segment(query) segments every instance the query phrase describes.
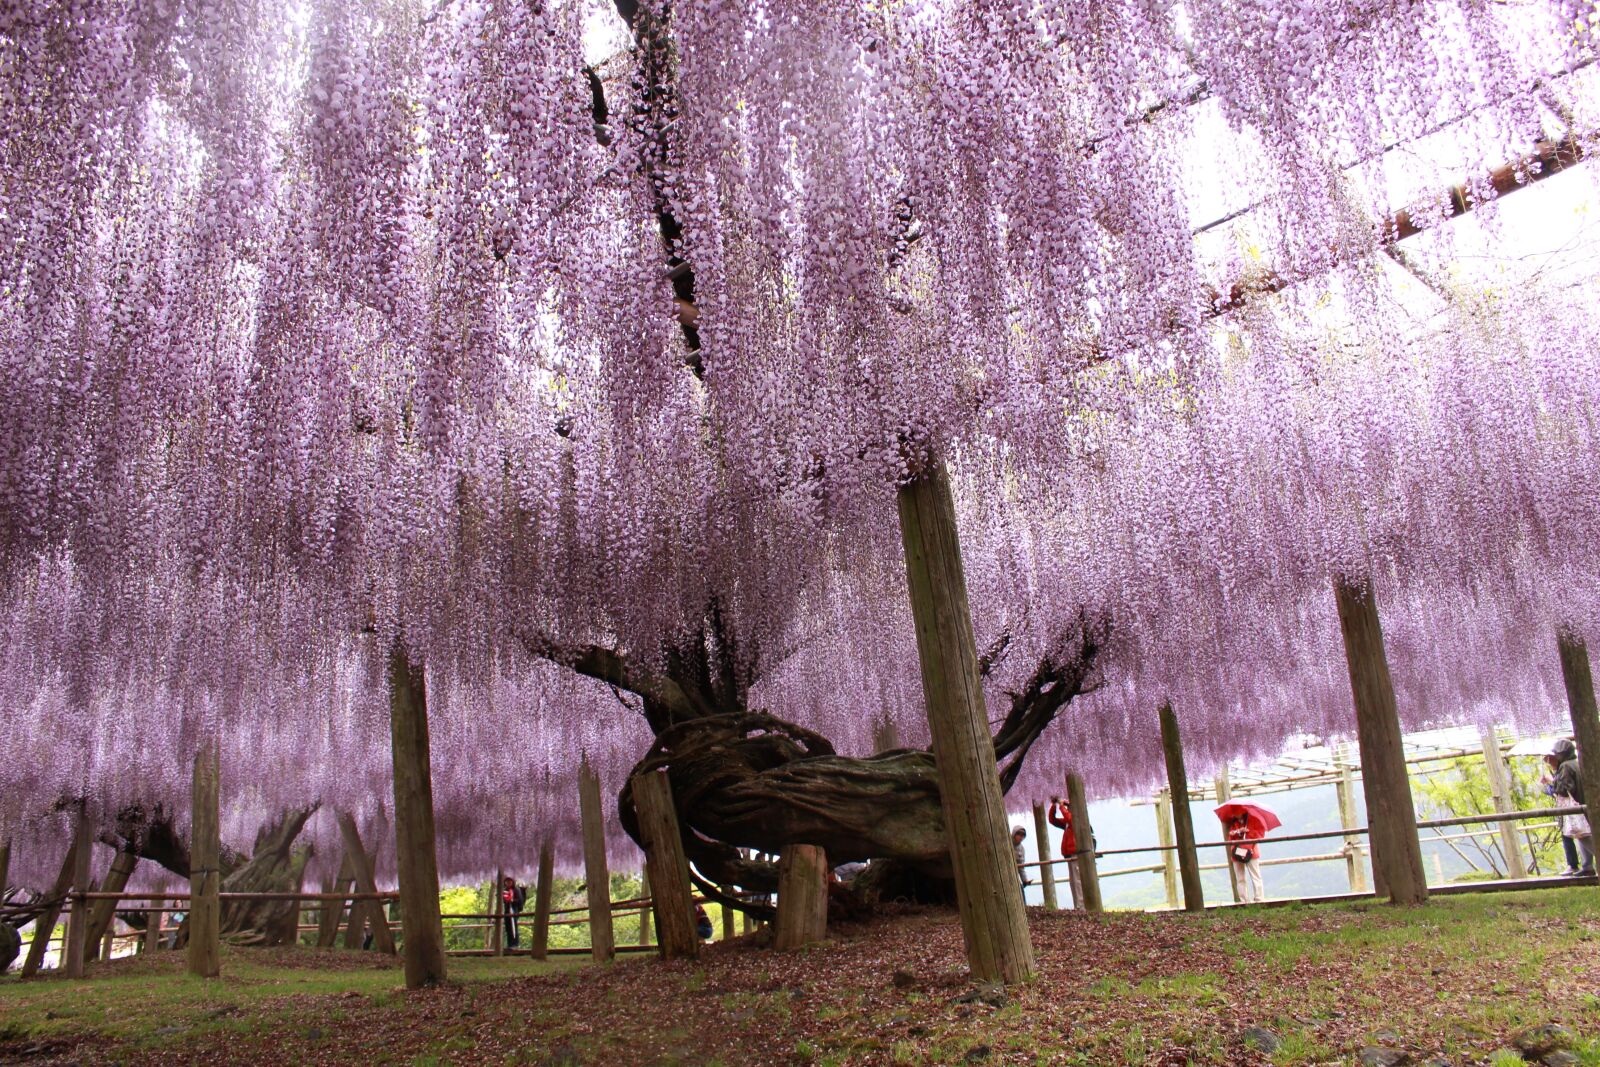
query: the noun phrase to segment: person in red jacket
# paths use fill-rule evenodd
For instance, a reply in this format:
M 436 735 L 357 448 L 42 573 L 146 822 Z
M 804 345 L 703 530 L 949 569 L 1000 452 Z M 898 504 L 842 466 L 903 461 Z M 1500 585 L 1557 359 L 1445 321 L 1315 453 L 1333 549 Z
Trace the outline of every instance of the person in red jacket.
M 1074 909 L 1081 909 L 1082 903 L 1081 882 L 1076 857 L 1078 846 L 1070 807 L 1064 798 L 1056 796 L 1051 798 L 1048 820 L 1050 824 L 1062 830 L 1061 856 L 1067 861 L 1068 879 L 1072 897 L 1072 905 Z
M 1259 902 L 1265 899 L 1264 889 L 1259 860 L 1259 845 L 1249 839 L 1256 836 L 1251 830 L 1248 818 L 1242 813 L 1228 822 L 1226 837 L 1230 843 L 1228 849 L 1229 858 L 1243 903 Z

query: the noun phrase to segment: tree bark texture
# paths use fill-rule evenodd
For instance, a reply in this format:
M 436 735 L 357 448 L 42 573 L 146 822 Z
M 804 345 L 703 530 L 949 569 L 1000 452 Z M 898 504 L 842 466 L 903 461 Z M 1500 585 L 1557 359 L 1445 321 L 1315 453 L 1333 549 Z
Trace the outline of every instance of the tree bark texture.
M 1200 873 L 1181 737 L 1175 712 L 1169 703 L 1164 703 L 1159 710 L 1161 735 L 1171 798 L 1171 815 L 1183 892 L 1185 911 L 1202 912 L 1205 906 Z
M 129 878 L 139 862 L 137 854 L 125 849 L 117 851 L 100 886 L 100 891 L 108 893 L 120 893 L 126 888 Z M 112 900 L 95 900 L 90 906 L 88 921 L 88 941 L 92 944 L 102 939 L 111 928 L 115 915 L 117 902 Z
M 45 899 L 42 911 L 34 919 L 34 932 L 20 974 L 23 979 L 32 977 L 41 967 L 49 940 L 59 919 L 67 895 L 71 888 L 78 852 L 79 842 L 75 839 L 69 843 L 58 875 Z
M 778 899 L 774 948 L 780 951 L 791 951 L 825 939 L 828 902 L 828 863 L 825 851 L 812 845 L 792 845 L 780 856 Z
M 415 989 L 442 983 L 446 976 L 432 791 L 425 676 L 421 665 L 412 663 L 401 640 L 397 637 L 390 652 L 391 728 L 397 860 L 406 988 Z
M 1000 777 L 996 766 L 969 607 L 950 486 L 943 462 L 937 462 L 902 486 L 898 494 L 900 521 L 928 722 L 969 964 L 978 980 L 1017 982 L 1031 978 L 1036 968 L 1012 851 Z
M 218 747 L 214 741 L 204 741 L 195 756 L 191 798 L 193 811 L 190 850 L 190 906 L 187 917 L 187 968 L 189 973 L 201 977 L 216 977 L 220 974 L 221 870 L 220 814 L 219 810 L 220 776 Z
M 1103 904 L 1094 849 L 1094 835 L 1085 787 L 1081 776 L 1070 772 L 1067 777 L 1068 804 L 1073 814 L 1075 834 L 1078 846 L 1076 865 L 1083 898 L 1080 907 L 1084 910 L 1093 913 L 1103 912 Z
M 1054 867 L 1049 861 L 1054 857 L 1050 856 L 1048 825 L 1045 808 L 1043 802 L 1035 802 L 1032 806 L 1035 828 L 1043 902 L 1046 908 L 1053 911 L 1058 909 Z
M 346 906 L 342 901 L 324 900 L 321 905 L 318 921 L 317 947 L 330 948 L 336 944 L 340 927 L 344 921 Z M 323 884 L 323 893 L 346 893 L 350 891 L 353 881 L 352 867 L 349 853 L 344 852 L 337 875 Z
M 632 781 L 632 794 L 637 811 L 646 860 L 661 959 L 697 958 L 700 946 L 685 855 L 672 790 L 665 771 L 657 770 L 636 775 Z
M 593 959 L 600 962 L 610 961 L 614 955 L 613 926 L 610 905 L 610 879 L 605 849 L 604 820 L 598 777 L 586 760 L 581 763 L 579 777 L 580 807 L 585 863 L 586 888 Z
M 80 802 L 76 816 L 76 826 L 74 835 L 73 888 L 79 896 L 71 903 L 66 940 L 63 952 L 63 969 L 68 978 L 83 978 L 89 954 L 96 950 L 96 940 L 90 937 L 90 903 L 80 895 L 93 889 L 90 873 L 92 850 L 91 828 L 85 806 Z
M 1384 647 L 1380 619 L 1370 580 L 1340 578 L 1333 582 L 1354 701 L 1370 835 L 1374 849 L 1374 867 L 1382 869 L 1382 881 L 1392 902 L 1399 904 L 1422 903 L 1428 896 L 1398 713 Z
M 532 958 L 542 960 L 548 956 L 548 939 L 553 890 L 553 845 L 547 840 L 541 843 L 535 897 L 535 911 L 530 950 Z
M 1600 714 L 1598 714 L 1589 656 L 1585 642 L 1578 634 L 1562 630 L 1558 635 L 1558 650 L 1568 699 L 1569 713 L 1579 754 L 1579 767 L 1586 803 L 1592 813 L 1600 802 Z M 1591 826 L 1596 820 L 1590 816 Z
M 363 925 L 370 924 L 374 937 L 374 946 L 378 951 L 393 955 L 396 950 L 395 942 L 381 903 L 375 900 L 352 901 L 344 946 L 350 949 L 361 948 Z M 363 894 L 377 894 L 373 864 L 361 840 L 353 818 L 349 813 L 339 812 L 337 820 L 356 891 Z

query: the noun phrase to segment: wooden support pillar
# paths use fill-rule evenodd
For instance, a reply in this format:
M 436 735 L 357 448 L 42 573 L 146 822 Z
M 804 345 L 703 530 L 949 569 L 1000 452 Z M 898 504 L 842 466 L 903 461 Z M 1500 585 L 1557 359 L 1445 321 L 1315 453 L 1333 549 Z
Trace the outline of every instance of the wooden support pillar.
M 1176 843 L 1185 910 L 1196 913 L 1204 910 L 1204 902 L 1180 732 L 1175 713 L 1170 703 L 1164 703 L 1159 712 L 1162 741 L 1172 801 L 1172 824 Z
M 700 948 L 686 858 L 673 795 L 665 769 L 636 774 L 631 781 L 631 793 L 637 814 L 639 831 L 652 887 L 653 908 L 659 937 L 659 952 L 662 959 L 697 958 Z
M 106 875 L 101 883 L 100 890 L 107 893 L 122 893 L 139 861 L 137 853 L 124 849 L 119 849 L 114 856 Z M 103 939 L 113 925 L 117 902 L 112 900 L 97 900 L 91 905 L 89 914 L 88 939 L 91 944 Z
M 25 979 L 33 976 L 40 969 L 50 939 L 59 920 L 66 896 L 71 889 L 79 845 L 76 826 L 74 840 L 69 844 L 56 880 L 46 898 L 46 905 L 34 922 L 34 930 L 27 954 L 20 972 L 20 977 Z
M 1598 714 L 1589 656 L 1584 638 L 1569 630 L 1560 630 L 1558 634 L 1558 651 L 1568 700 L 1569 712 L 1579 756 L 1579 770 L 1586 803 L 1592 813 L 1600 803 L 1600 712 Z M 1591 825 L 1598 820 L 1591 814 Z
M 316 943 L 318 948 L 330 948 L 335 945 L 346 907 L 342 901 L 324 900 L 321 904 L 318 917 L 318 934 Z M 322 887 L 323 893 L 349 893 L 353 880 L 351 861 L 347 851 L 341 859 L 341 865 L 335 877 L 325 880 Z
M 1506 814 L 1515 811 L 1510 772 L 1501 749 L 1498 733 L 1492 726 L 1480 729 L 1480 740 L 1495 813 Z M 1528 876 L 1527 864 L 1516 822 L 1502 822 L 1498 826 L 1501 847 L 1505 860 L 1507 877 L 1521 880 Z
M 610 906 L 610 881 L 605 846 L 604 819 L 598 777 L 584 756 L 579 771 L 580 810 L 584 850 L 586 886 L 592 956 L 597 962 L 608 962 L 614 957 L 613 927 Z
M 647 946 L 651 943 L 652 935 L 652 926 L 653 904 L 642 907 L 640 913 L 639 942 L 640 946 Z M 652 898 L 649 872 L 647 866 L 641 873 L 641 886 L 640 895 L 647 899 Z
M 1058 910 L 1058 902 L 1056 890 L 1054 868 L 1048 861 L 1051 860 L 1048 831 L 1049 827 L 1044 804 L 1036 801 L 1032 806 L 1035 826 L 1040 876 L 1044 905 L 1049 910 Z
M 1073 820 L 1078 849 L 1075 863 L 1083 898 L 1079 906 L 1088 912 L 1098 913 L 1103 911 L 1103 902 L 1098 878 L 1097 863 L 1094 852 L 1094 836 L 1084 784 L 1081 776 L 1075 773 L 1068 773 L 1066 780 L 1069 806 L 1073 814 Z
M 11 839 L 8 837 L 0 840 L 0 899 L 3 899 L 4 891 L 8 885 L 9 867 L 12 846 Z
M 220 762 L 216 741 L 204 741 L 195 756 L 192 790 L 190 905 L 187 915 L 187 969 L 190 974 L 202 977 L 217 977 L 220 973 L 220 896 L 221 873 L 220 810 Z
M 531 934 L 530 952 L 534 959 L 543 960 L 547 958 L 549 926 L 553 891 L 553 845 L 546 839 L 541 845 L 535 895 L 535 909 L 533 927 Z
M 80 895 L 93 889 L 90 876 L 93 836 L 85 805 L 81 800 L 78 806 L 74 836 L 73 889 L 78 895 L 71 904 L 63 956 L 63 971 L 68 978 L 83 978 L 88 954 L 96 949 L 95 940 L 90 937 L 90 903 Z
M 1424 902 L 1428 896 L 1403 741 L 1374 592 L 1368 579 L 1335 578 L 1334 588 L 1355 707 L 1367 814 L 1375 869 L 1380 869 L 1390 900 L 1400 905 Z
M 114 931 L 113 927 L 108 926 L 101 939 L 100 957 L 101 961 L 111 961 L 114 949 Z
M 373 931 L 375 950 L 393 955 L 396 951 L 395 942 L 381 903 L 375 900 L 352 902 L 345 941 L 345 948 L 360 948 L 363 923 L 370 924 Z M 353 817 L 347 812 L 338 812 L 337 819 L 346 856 L 349 862 L 355 893 L 376 894 L 377 890 L 372 862 L 359 836 Z
M 143 941 L 143 952 L 148 953 L 158 951 L 161 946 L 165 912 L 157 910 L 146 915 L 146 925 Z M 165 907 L 167 902 L 163 900 L 157 900 L 150 904 L 151 909 Z
M 895 750 L 902 747 L 897 725 L 892 720 L 882 719 L 873 728 L 873 745 L 875 754 Z
M 413 663 L 398 635 L 390 649 L 389 670 L 397 867 L 406 988 L 414 989 L 443 983 L 447 974 L 441 913 L 431 776 L 425 673 L 422 664 Z
M 1158 795 L 1156 813 L 1158 843 L 1163 847 L 1162 858 L 1163 884 L 1166 907 L 1175 910 L 1179 907 L 1178 892 L 1179 888 L 1178 865 L 1172 826 L 1172 803 L 1170 790 L 1163 788 Z
M 1359 826 L 1355 797 L 1354 769 L 1342 747 L 1334 759 L 1340 775 L 1335 784 L 1341 827 L 1349 831 Z M 1367 889 L 1366 871 L 1362 858 L 1362 837 L 1356 833 L 1347 833 L 1343 839 L 1348 884 L 1351 893 L 1365 893 Z
M 721 932 L 723 940 L 731 940 L 735 937 L 734 909 L 724 903 L 721 907 Z
M 977 659 L 950 484 L 942 460 L 907 481 L 898 491 L 898 507 L 924 695 L 969 965 L 976 979 L 1017 983 L 1034 975 L 1036 966 L 1016 870 Z
M 819 846 L 795 844 L 783 849 L 779 860 L 777 913 L 774 948 L 780 951 L 789 951 L 823 940 L 826 936 L 828 868 L 825 851 Z
M 1214 787 L 1218 806 L 1231 799 L 1231 783 L 1226 764 L 1218 772 L 1215 779 Z M 1225 862 L 1228 872 L 1232 898 L 1235 903 L 1239 903 L 1242 899 L 1241 888 L 1238 883 L 1238 876 L 1233 864 L 1229 862 Z
M 489 906 L 485 909 L 490 915 L 490 929 L 485 940 L 485 947 L 491 949 L 493 956 L 502 956 L 504 952 L 504 942 L 503 929 L 506 910 L 503 895 L 504 872 L 502 868 L 497 868 L 490 888 Z

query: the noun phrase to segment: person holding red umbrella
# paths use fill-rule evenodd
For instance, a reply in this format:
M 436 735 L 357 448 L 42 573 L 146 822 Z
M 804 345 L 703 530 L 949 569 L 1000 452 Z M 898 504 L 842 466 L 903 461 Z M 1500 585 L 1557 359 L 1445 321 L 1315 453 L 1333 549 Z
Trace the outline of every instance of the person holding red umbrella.
M 1260 869 L 1258 841 L 1270 830 L 1281 825 L 1279 818 L 1270 810 L 1260 805 L 1231 801 L 1218 806 L 1215 811 L 1224 826 L 1230 865 L 1243 902 L 1248 904 L 1265 900 L 1264 886 Z

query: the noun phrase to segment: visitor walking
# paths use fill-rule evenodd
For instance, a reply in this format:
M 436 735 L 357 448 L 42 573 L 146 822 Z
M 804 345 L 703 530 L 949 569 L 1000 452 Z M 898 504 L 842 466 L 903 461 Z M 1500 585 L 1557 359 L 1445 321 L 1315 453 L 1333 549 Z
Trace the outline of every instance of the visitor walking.
M 1249 817 L 1242 813 L 1228 820 L 1226 837 L 1229 842 L 1229 860 L 1244 903 L 1258 902 L 1265 899 L 1264 887 L 1259 860 L 1259 845 L 1252 840 L 1254 835 Z
M 1025 895 L 1027 885 L 1031 884 L 1025 869 L 1026 855 L 1024 845 L 1027 835 L 1027 829 L 1020 826 L 1013 829 L 1011 837 L 1016 865 L 1021 886 Z
M 1059 796 L 1053 796 L 1047 817 L 1050 824 L 1062 830 L 1061 854 L 1066 863 L 1072 909 L 1082 910 L 1082 896 L 1081 877 L 1076 857 L 1078 848 L 1071 810 L 1067 801 Z
M 1579 758 L 1574 742 L 1569 739 L 1558 739 L 1545 759 L 1554 774 L 1544 788 L 1552 797 L 1575 806 L 1585 806 L 1585 797 L 1581 779 Z M 1585 812 L 1561 817 L 1561 829 L 1568 866 L 1567 875 L 1591 875 L 1595 873 L 1595 859 L 1592 841 L 1592 828 Z
M 501 888 L 502 909 L 506 943 L 507 948 L 516 948 L 519 944 L 519 932 L 517 918 L 525 906 L 526 896 L 525 887 L 520 886 L 512 876 L 506 876 L 503 880 Z

